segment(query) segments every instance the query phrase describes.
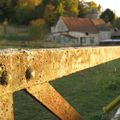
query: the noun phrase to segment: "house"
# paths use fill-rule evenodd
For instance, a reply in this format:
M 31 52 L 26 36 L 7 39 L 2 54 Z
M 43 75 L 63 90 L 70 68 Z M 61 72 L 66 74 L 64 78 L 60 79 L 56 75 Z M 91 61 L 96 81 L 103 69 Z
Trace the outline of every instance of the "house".
M 104 21 L 100 20 L 94 20 L 87 18 L 68 17 L 60 17 L 55 27 L 54 28 L 53 26 L 51 30 L 53 38 L 56 41 L 58 41 L 62 43 L 67 44 L 71 43 L 72 44 L 81 46 L 94 45 L 99 45 L 101 38 L 103 39 L 111 36 L 107 35 L 104 34 L 110 31 L 106 28 L 108 28 Z M 104 25 L 103 23 L 104 22 Z
M 112 38 L 115 39 L 119 39 L 120 41 L 120 30 L 119 29 L 115 29 L 113 33 L 112 34 Z
M 98 34 L 98 38 L 100 41 L 110 39 L 111 37 L 111 36 L 113 29 L 111 23 L 105 23 L 105 21 L 101 19 L 92 19 L 93 22 L 99 32 Z
M 120 30 L 116 28 L 113 30 L 112 29 L 111 39 L 108 39 L 102 40 L 100 44 L 103 45 L 120 45 Z

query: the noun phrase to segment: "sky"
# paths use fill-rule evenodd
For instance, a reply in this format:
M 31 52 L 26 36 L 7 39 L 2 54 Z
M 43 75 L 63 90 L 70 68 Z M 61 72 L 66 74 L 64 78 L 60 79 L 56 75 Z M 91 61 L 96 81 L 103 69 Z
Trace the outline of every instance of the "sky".
M 93 1 L 99 4 L 103 7 L 103 9 L 109 8 L 114 11 L 117 15 L 118 16 L 120 17 L 120 0 L 84 0 L 87 1 Z

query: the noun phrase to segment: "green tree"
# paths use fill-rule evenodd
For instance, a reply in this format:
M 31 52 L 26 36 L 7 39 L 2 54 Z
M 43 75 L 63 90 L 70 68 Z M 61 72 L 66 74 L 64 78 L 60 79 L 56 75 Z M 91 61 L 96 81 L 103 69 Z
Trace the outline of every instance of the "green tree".
M 2 23 L 5 19 L 9 19 L 7 20 L 11 21 L 11 19 L 14 14 L 14 10 L 12 4 L 12 0 L 0 0 L 0 20 Z
M 30 27 L 31 25 L 30 34 L 31 35 L 33 40 L 45 40 L 47 36 L 45 35 L 48 33 L 48 29 L 46 28 L 48 28 L 46 24 L 46 21 L 43 19 L 39 19 L 31 21 Z
M 78 16 L 81 17 L 85 17 L 88 13 L 89 9 L 88 11 L 88 6 L 82 2 L 80 0 L 78 8 L 79 10 Z
M 100 17 L 101 18 L 106 22 L 113 22 L 113 21 L 115 18 L 115 13 L 111 10 L 109 9 L 107 9 L 103 12 L 102 13 Z
M 28 25 L 33 18 L 33 13 L 32 15 L 33 10 L 29 8 L 23 8 L 17 7 L 16 10 L 14 19 L 15 23 L 22 25 L 25 24 L 23 25 Z
M 39 13 L 44 13 L 40 11 L 44 10 L 42 9 L 41 8 L 42 0 L 19 0 L 16 7 L 15 8 L 15 13 L 14 22 L 18 24 L 23 24 L 28 25 L 32 20 L 37 19 L 43 16 Z
M 116 28 L 120 29 L 120 18 L 118 18 L 114 20 L 113 23 L 113 27 Z
M 80 0 L 79 5 L 79 12 L 78 16 L 80 17 L 84 17 L 88 14 L 91 13 L 89 12 L 94 10 L 96 11 L 99 12 L 101 11 L 101 6 L 96 4 L 96 3 L 92 1 L 90 2 L 81 2 Z
M 90 9 L 94 9 L 98 10 L 99 6 L 94 2 L 93 1 L 85 3 L 87 4 L 89 9 L 92 10 Z
M 44 11 L 44 18 L 49 26 L 53 25 L 56 21 L 57 17 L 56 7 L 51 3 L 49 4 L 47 4 Z
M 28 7 L 26 8 L 30 7 L 28 8 L 33 8 L 37 6 L 42 3 L 42 0 L 19 0 L 19 3 L 20 7 L 26 7 L 24 8 Z
M 77 16 L 78 14 L 78 0 L 73 0 L 75 1 L 71 0 L 64 0 L 66 1 L 63 0 L 61 1 L 64 6 L 63 9 L 64 7 L 64 15 L 69 16 Z
M 57 10 L 58 16 L 63 16 L 64 12 L 64 6 L 62 2 L 59 2 L 58 7 L 57 5 Z

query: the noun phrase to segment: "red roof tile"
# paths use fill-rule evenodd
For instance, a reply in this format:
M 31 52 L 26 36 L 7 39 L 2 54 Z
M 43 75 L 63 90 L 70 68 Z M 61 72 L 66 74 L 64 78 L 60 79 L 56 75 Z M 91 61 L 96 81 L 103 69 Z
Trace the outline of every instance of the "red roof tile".
M 102 19 L 92 19 L 93 23 L 97 26 L 98 25 L 105 25 L 106 24 L 104 20 Z
M 104 23 L 106 22 L 102 19 L 92 19 L 92 21 L 99 31 L 107 31 L 112 29 L 112 27 L 111 23 Z
M 66 25 L 69 30 L 72 31 L 89 32 L 87 33 L 97 33 L 98 31 L 93 23 L 90 19 L 86 18 L 82 18 L 68 17 L 62 17 L 62 19 Z

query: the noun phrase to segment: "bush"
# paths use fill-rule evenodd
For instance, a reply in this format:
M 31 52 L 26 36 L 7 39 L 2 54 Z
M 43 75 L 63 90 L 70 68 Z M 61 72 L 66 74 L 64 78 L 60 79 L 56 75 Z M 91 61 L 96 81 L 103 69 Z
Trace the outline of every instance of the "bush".
M 47 36 L 48 30 L 48 28 L 44 19 L 36 19 L 38 20 L 31 21 L 30 35 L 32 36 L 32 40 L 33 39 L 45 40 Z
M 28 25 L 29 23 L 33 18 L 33 10 L 30 8 L 16 8 L 15 16 L 13 22 L 14 22 L 21 25 Z

